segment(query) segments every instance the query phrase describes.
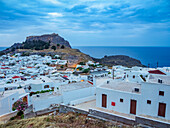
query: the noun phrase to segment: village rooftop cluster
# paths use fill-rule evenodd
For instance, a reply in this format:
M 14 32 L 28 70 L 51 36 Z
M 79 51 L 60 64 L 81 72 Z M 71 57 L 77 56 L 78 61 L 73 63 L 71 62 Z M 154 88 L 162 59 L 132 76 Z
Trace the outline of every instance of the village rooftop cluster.
M 50 56 L 42 56 L 38 55 L 22 56 L 19 52 L 14 55 L 7 54 L 0 57 L 0 117 L 16 112 L 18 110 L 13 110 L 13 104 L 20 100 L 24 102 L 28 105 L 27 112 L 29 111 L 36 112 L 41 111 L 62 105 L 72 106 L 72 107 L 86 111 L 91 109 L 106 113 L 118 115 L 122 117 L 134 119 L 137 116 L 143 117 L 149 119 L 166 122 L 170 122 L 170 67 L 157 68 L 137 67 L 130 68 L 121 66 L 114 66 L 111 68 L 91 61 L 85 62 L 81 62 L 74 67 L 68 67 L 68 60 L 61 60 L 62 56 L 56 55 L 52 57 Z

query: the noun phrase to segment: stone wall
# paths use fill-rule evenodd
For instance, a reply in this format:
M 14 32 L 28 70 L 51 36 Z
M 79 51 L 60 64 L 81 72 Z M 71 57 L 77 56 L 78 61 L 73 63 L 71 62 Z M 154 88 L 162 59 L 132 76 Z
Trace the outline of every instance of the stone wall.
M 88 112 L 83 110 L 82 110 L 72 107 L 64 105 L 60 105 L 59 112 L 62 113 L 66 113 L 71 112 L 84 114 L 88 115 Z
M 106 119 L 115 121 L 120 122 L 125 124 L 134 125 L 135 125 L 135 118 L 134 120 L 130 118 L 128 118 L 114 114 L 102 112 L 98 110 L 90 109 L 89 110 L 89 114 L 92 115 L 100 117 Z
M 160 121 L 153 119 L 145 118 L 147 117 L 136 116 L 136 120 L 135 118 L 137 124 L 142 124 L 147 125 L 152 127 L 161 128 L 170 128 L 170 123 L 167 123 L 166 121 L 166 123 L 162 121 Z

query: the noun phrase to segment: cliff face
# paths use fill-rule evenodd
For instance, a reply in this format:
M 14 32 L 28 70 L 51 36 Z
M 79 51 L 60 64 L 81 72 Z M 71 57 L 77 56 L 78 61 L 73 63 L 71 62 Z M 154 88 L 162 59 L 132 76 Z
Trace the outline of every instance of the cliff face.
M 53 33 L 54 34 L 47 34 L 39 36 L 30 36 L 26 38 L 26 41 L 40 40 L 45 42 L 49 42 L 50 40 L 51 43 L 63 45 L 67 47 L 71 48 L 71 47 L 68 41 L 67 41 L 63 38 L 57 34 Z

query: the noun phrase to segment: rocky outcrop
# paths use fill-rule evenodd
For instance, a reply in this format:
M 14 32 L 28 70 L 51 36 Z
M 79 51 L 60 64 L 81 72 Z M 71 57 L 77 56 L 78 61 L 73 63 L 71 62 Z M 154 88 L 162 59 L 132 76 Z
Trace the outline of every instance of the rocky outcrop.
M 50 40 L 51 43 L 63 45 L 67 47 L 71 48 L 71 47 L 68 41 L 63 38 L 57 34 L 53 33 L 54 34 L 47 34 L 39 36 L 30 36 L 26 38 L 26 41 L 40 40 L 45 42 L 49 42 Z
M 100 59 L 94 58 L 93 59 L 93 60 L 98 62 L 104 65 L 108 66 L 112 67 L 110 66 L 116 65 L 120 65 L 128 67 L 138 66 L 141 67 L 145 67 L 139 60 L 132 58 L 128 56 L 122 55 L 116 55 L 114 56 L 106 56 Z

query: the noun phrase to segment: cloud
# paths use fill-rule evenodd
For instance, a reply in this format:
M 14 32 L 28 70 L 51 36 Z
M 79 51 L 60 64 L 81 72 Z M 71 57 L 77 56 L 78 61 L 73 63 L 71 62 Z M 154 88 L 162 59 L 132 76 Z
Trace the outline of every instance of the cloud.
M 165 43 L 170 41 L 169 35 L 170 31 L 170 4 L 169 0 L 160 1 L 150 0 L 144 0 L 146 1 L 139 0 L 135 1 L 129 0 L 124 1 L 120 0 L 99 0 L 101 1 L 93 0 L 76 0 L 78 1 L 70 0 L 61 0 L 63 1 L 55 0 L 36 0 L 32 1 L 28 0 L 21 1 L 17 0 L 1 0 L 0 3 L 0 34 L 6 34 L 0 36 L 3 37 L 3 42 L 10 44 L 14 43 L 9 39 L 11 37 L 16 42 L 17 40 L 20 41 L 26 37 L 24 36 L 31 34 L 31 35 L 43 33 L 51 33 L 55 32 L 69 37 L 69 38 L 73 43 L 75 45 L 80 43 L 80 40 L 75 38 L 79 38 L 88 37 L 81 42 L 87 45 L 91 43 L 87 43 L 93 41 L 93 43 L 98 42 L 97 39 L 104 42 L 102 43 L 105 45 L 104 41 L 111 42 L 123 42 L 124 39 L 127 42 L 135 41 L 140 44 L 142 42 L 138 40 L 144 39 L 143 44 L 150 36 L 153 37 L 155 33 L 154 39 L 162 45 L 166 45 L 170 46 L 170 44 Z M 67 35 L 78 35 L 76 36 L 69 36 Z M 124 45 L 124 43 L 120 43 L 120 45 Z M 90 38 L 96 38 L 92 40 Z M 154 40 L 152 43 L 154 46 Z M 15 33 L 15 37 L 13 33 Z M 16 36 L 17 34 L 20 36 Z
M 58 5 L 62 5 L 62 3 L 57 0 L 41 0 L 47 3 L 50 3 Z
M 55 17 L 62 17 L 64 15 L 62 13 L 52 12 L 47 14 L 50 16 Z

